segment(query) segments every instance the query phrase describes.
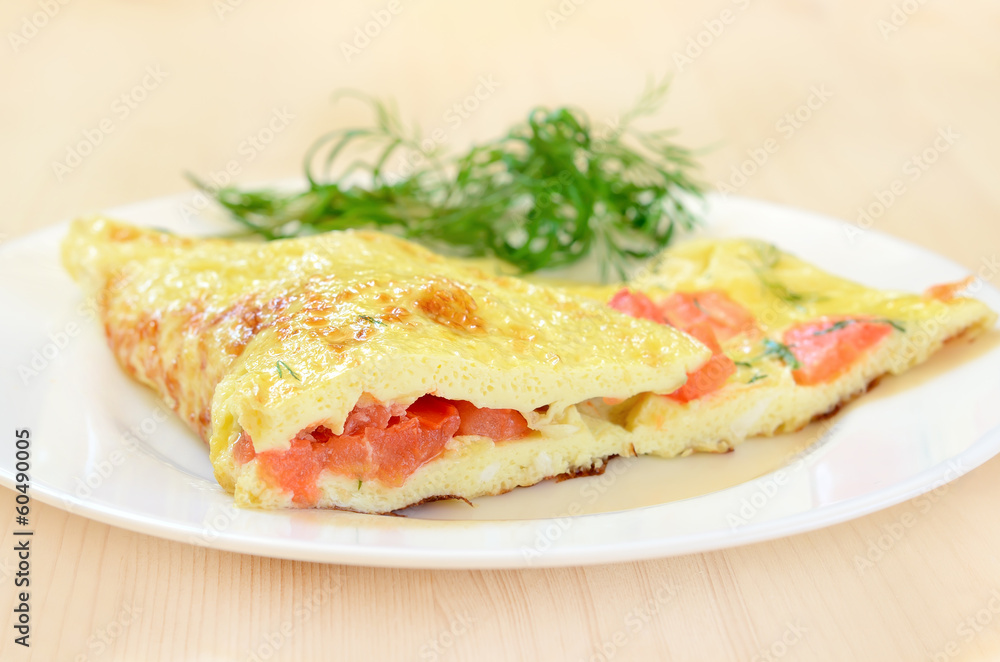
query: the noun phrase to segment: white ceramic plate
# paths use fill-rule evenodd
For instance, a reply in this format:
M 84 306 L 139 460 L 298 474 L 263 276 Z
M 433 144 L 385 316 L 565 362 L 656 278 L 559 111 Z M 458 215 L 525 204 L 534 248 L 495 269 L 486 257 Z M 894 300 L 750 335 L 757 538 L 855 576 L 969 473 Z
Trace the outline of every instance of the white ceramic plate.
M 66 227 L 62 225 L 0 246 L 0 306 L 5 319 L 0 335 L 4 353 L 0 385 L 0 415 L 8 441 L 0 455 L 0 483 L 9 487 L 14 483 L 14 429 L 28 428 L 31 435 L 31 493 L 33 498 L 100 521 L 152 535 L 227 550 L 300 560 L 397 567 L 480 568 L 574 565 L 632 560 L 718 549 L 807 531 L 870 513 L 924 493 L 976 467 L 1000 451 L 1000 335 L 995 332 L 975 343 L 952 343 L 928 363 L 900 377 L 892 378 L 833 418 L 793 435 L 750 441 L 732 453 L 668 460 L 645 458 L 613 461 L 604 475 L 541 485 L 475 501 L 475 508 L 459 502 L 440 502 L 407 510 L 405 518 L 316 511 L 264 512 L 236 509 L 214 479 L 204 445 L 147 390 L 129 379 L 117 366 L 79 292 L 58 264 L 58 247 Z M 896 239 L 800 211 L 748 200 L 713 198 L 706 235 L 762 237 L 826 269 L 876 287 L 920 291 L 931 284 L 963 278 L 968 272 L 951 262 Z M 191 220 L 190 213 L 204 207 L 190 196 L 178 196 L 112 210 L 113 217 L 188 234 L 216 232 L 218 220 Z M 975 295 L 1000 310 L 1000 292 L 981 284 Z

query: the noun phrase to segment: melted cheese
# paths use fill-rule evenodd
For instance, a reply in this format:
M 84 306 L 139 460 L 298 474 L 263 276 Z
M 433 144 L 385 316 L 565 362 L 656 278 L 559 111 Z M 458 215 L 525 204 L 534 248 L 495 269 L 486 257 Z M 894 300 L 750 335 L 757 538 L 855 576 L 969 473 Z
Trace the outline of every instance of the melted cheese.
M 348 231 L 267 243 L 183 239 L 96 218 L 75 222 L 63 246 L 64 264 L 85 289 L 98 299 L 109 342 L 119 361 L 132 375 L 152 387 L 209 442 L 218 480 L 232 491 L 241 471 L 232 460 L 232 446 L 243 430 L 249 434 L 256 452 L 284 449 L 299 431 L 322 424 L 339 434 L 354 404 L 367 398 L 406 405 L 425 393 L 469 401 L 480 407 L 516 409 L 541 431 L 578 402 L 597 397 L 628 398 L 642 392 L 671 392 L 709 357 L 706 348 L 673 329 L 624 316 L 594 301 L 510 277 L 493 276 L 400 239 L 376 232 Z M 583 436 L 577 466 L 590 466 L 608 451 L 587 455 L 588 434 Z M 527 485 L 521 478 L 506 476 L 505 480 Z M 548 406 L 545 417 L 535 412 Z

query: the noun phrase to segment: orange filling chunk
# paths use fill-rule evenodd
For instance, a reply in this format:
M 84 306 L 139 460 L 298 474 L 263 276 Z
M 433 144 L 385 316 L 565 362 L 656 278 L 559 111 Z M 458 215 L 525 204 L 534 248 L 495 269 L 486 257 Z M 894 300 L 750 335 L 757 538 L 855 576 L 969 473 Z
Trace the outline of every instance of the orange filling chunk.
M 712 356 L 702 367 L 688 375 L 686 383 L 675 391 L 667 395 L 668 398 L 684 403 L 694 400 L 720 389 L 736 371 L 735 363 L 722 350 L 711 326 L 706 322 L 700 322 L 685 330 L 712 351 Z
M 426 394 L 406 408 L 377 404 L 355 408 L 347 418 L 343 435 L 334 435 L 325 425 L 300 433 L 286 450 L 255 453 L 249 436 L 244 432 L 233 447 L 234 459 L 242 465 L 256 457 L 264 481 L 292 492 L 295 504 L 314 505 L 321 495 L 316 482 L 323 469 L 361 481 L 376 480 L 387 486 L 399 487 L 419 468 L 439 456 L 450 439 L 457 435 L 482 435 L 497 441 L 520 438 L 529 432 L 525 418 L 515 410 L 478 408 L 466 401 L 453 401 Z
M 520 438 L 528 434 L 529 430 L 527 423 L 523 416 L 515 410 L 509 409 L 501 409 L 479 408 L 467 401 L 454 401 L 461 420 L 457 434 L 461 436 L 470 435 L 476 435 L 489 438 L 496 442 Z
M 680 402 L 688 402 L 720 389 L 736 371 L 735 363 L 723 351 L 720 344 L 740 334 L 757 332 L 758 328 L 752 314 L 722 292 L 706 291 L 691 293 L 674 293 L 656 303 L 643 293 L 622 289 L 609 300 L 608 305 L 628 315 L 670 325 L 696 338 L 712 351 L 712 357 L 702 367 L 688 375 L 687 381 L 681 388 L 666 396 Z
M 869 350 L 891 333 L 893 326 L 886 320 L 876 320 L 860 317 L 824 317 L 819 319 L 794 326 L 785 331 L 782 339 L 801 366 L 792 373 L 797 384 L 812 385 L 827 382 L 842 374 L 858 361 Z
M 612 308 L 637 319 L 646 319 L 658 323 L 664 323 L 663 313 L 660 309 L 648 296 L 641 292 L 634 292 L 624 288 L 614 294 L 606 304 Z
M 703 291 L 691 293 L 673 293 L 659 304 L 666 322 L 689 333 L 697 325 L 708 324 L 719 343 L 723 343 L 741 334 L 753 333 L 757 331 L 757 325 L 752 313 L 723 293 L 716 291 Z
M 924 296 L 944 302 L 948 302 L 953 300 L 960 295 L 962 291 L 966 290 L 976 282 L 976 278 L 972 275 L 960 281 L 932 286 L 925 291 Z

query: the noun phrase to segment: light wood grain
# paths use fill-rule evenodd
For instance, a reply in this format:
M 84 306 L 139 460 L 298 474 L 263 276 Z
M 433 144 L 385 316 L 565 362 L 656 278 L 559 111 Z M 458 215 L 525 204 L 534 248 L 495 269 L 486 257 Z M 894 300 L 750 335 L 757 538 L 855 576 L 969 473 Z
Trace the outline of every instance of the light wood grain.
M 244 182 L 296 175 L 304 148 L 323 130 L 361 120 L 358 107 L 330 104 L 330 91 L 346 85 L 397 98 L 405 114 L 459 145 L 492 135 L 537 103 L 576 103 L 607 119 L 629 104 L 648 73 L 675 72 L 671 101 L 657 121 L 681 127 L 684 143 L 705 148 L 705 179 L 715 187 L 753 150 L 774 139 L 778 147 L 738 191 L 852 220 L 903 172 L 907 160 L 931 146 L 938 131 L 950 128 L 960 136 L 875 222 L 873 227 L 938 251 L 973 269 L 1000 252 L 1000 165 L 997 160 L 1000 110 L 1000 5 L 983 0 L 962 2 L 791 0 L 698 3 L 589 0 L 553 27 L 546 12 L 559 12 L 560 2 L 409 2 L 362 52 L 348 62 L 339 46 L 387 3 L 243 2 L 220 18 L 212 1 L 67 3 L 23 45 L 10 41 L 44 2 L 8 0 L 0 9 L 9 44 L 0 56 L 1 239 L 22 235 L 80 213 L 185 190 L 181 172 L 211 173 L 236 159 Z M 247 660 L 371 659 L 720 660 L 926 660 L 953 644 L 947 659 L 988 660 L 1000 658 L 1000 616 L 983 611 L 1000 585 L 1000 525 L 995 517 L 1000 460 L 993 460 L 948 486 L 925 513 L 913 502 L 814 533 L 716 553 L 602 567 L 515 571 L 415 571 L 326 566 L 217 552 L 125 531 L 35 503 L 32 599 L 34 630 L 30 652 L 14 645 L 10 625 L 0 632 L 0 659 L 19 660 Z M 7 625 L 14 605 L 12 516 L 15 493 L 1 489 L 0 611 Z M 80 165 L 60 179 L 52 165 L 107 116 L 114 128 Z M 265 126 L 276 108 L 296 116 L 253 161 L 240 148 L 241 140 Z M 449 106 L 473 93 L 481 76 L 495 79 L 498 88 L 456 129 L 444 118 Z M 857 557 L 908 514 L 915 521 L 872 568 L 858 569 Z M 111 105 L 145 77 L 148 66 L 167 75 L 124 118 Z M 821 87 L 831 94 L 791 136 L 778 123 Z M 900 28 L 884 37 L 879 26 L 904 5 L 915 10 Z M 674 58 L 701 34 L 708 47 L 682 67 Z M 638 609 L 652 606 L 646 624 L 633 629 Z M 722 17 L 730 21 L 711 39 L 703 35 Z M 979 612 L 986 625 L 959 629 Z M 32 421 L 4 420 L 5 432 Z

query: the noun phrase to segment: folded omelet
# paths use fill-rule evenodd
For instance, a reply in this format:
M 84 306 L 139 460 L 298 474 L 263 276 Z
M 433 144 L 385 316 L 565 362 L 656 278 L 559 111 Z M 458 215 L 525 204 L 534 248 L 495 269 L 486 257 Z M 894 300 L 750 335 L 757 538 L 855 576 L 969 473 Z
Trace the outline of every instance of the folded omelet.
M 208 444 L 216 477 L 240 505 L 264 507 L 328 507 L 384 513 L 429 500 L 452 497 L 469 499 L 536 483 L 548 477 L 599 472 L 609 457 L 634 454 L 628 432 L 577 407 L 597 397 L 631 401 L 641 393 L 673 393 L 712 356 L 706 347 L 672 327 L 632 318 L 587 298 L 513 278 L 493 276 L 390 235 L 363 231 L 346 231 L 267 243 L 183 238 L 97 218 L 75 221 L 63 245 L 63 263 L 87 294 L 96 298 L 110 348 L 128 373 L 154 389 Z
M 626 288 L 573 288 L 632 315 L 681 328 L 713 349 L 714 357 L 672 395 L 641 394 L 618 404 L 592 403 L 583 412 L 629 431 L 636 453 L 670 457 L 699 451 L 725 452 L 749 437 L 797 430 L 814 419 L 834 412 L 886 374 L 899 374 L 929 358 L 947 340 L 961 336 L 971 338 L 995 326 L 996 314 L 980 301 L 956 296 L 968 283 L 937 286 L 922 295 L 874 289 L 837 277 L 759 240 L 693 240 L 668 249 Z

